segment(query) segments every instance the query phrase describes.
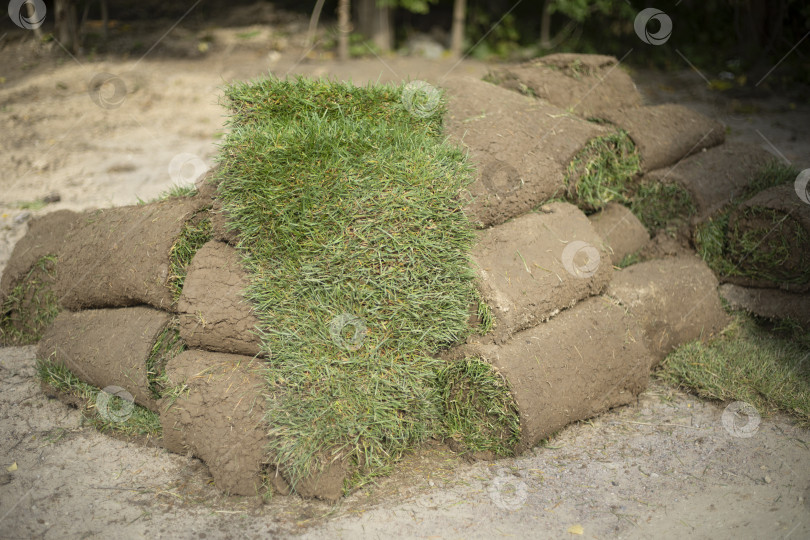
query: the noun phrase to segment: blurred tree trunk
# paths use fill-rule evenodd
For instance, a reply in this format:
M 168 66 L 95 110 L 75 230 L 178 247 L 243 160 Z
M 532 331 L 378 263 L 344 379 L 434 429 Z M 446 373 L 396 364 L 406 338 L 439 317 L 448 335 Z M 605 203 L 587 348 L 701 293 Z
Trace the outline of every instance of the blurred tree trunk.
M 358 0 L 355 2 L 356 10 L 357 30 L 364 36 L 371 41 L 383 52 L 389 52 L 393 48 L 392 15 L 392 10 L 387 6 L 377 7 L 377 0 Z
M 349 36 L 351 29 L 351 9 L 350 0 L 339 0 L 338 7 L 338 60 L 345 61 L 349 59 Z
M 75 0 L 55 0 L 55 30 L 56 38 L 64 48 L 73 53 L 78 51 L 79 42 L 77 12 Z
M 455 57 L 461 57 L 463 46 L 465 30 L 466 8 L 466 0 L 455 0 L 454 4 L 451 37 L 451 54 Z
M 33 3 L 30 2 L 25 5 L 27 9 L 27 15 L 30 20 L 39 22 L 40 18 Z M 33 29 L 34 35 L 37 41 L 41 42 L 43 38 L 43 34 L 41 26 L 37 26 L 37 27 Z
M 543 4 L 541 16 L 540 43 L 540 47 L 544 49 L 550 49 L 551 47 L 550 25 L 551 21 L 550 6 L 552 0 L 545 0 Z
M 761 74 L 768 70 L 772 63 L 771 57 L 780 49 L 777 45 L 783 35 L 784 25 L 788 10 L 788 3 L 784 0 L 779 1 L 757 0 L 749 0 L 735 4 L 735 16 L 739 42 L 740 54 L 753 68 L 755 73 Z

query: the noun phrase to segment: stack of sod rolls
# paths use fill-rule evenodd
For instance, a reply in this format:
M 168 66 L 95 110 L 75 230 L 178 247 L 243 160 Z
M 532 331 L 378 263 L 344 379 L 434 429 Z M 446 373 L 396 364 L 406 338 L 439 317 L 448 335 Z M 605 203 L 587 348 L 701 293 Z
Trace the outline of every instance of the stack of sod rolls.
M 37 219 L 17 246 L 0 283 L 0 330 L 4 343 L 39 342 L 40 372 L 52 378 L 64 373 L 98 388 L 120 388 L 136 405 L 154 413 L 165 448 L 204 459 L 217 486 L 232 494 L 291 493 L 333 500 L 388 468 L 405 452 L 432 437 L 448 441 L 456 450 L 480 457 L 511 455 L 527 450 L 567 424 L 630 402 L 645 388 L 651 367 L 681 342 L 711 337 L 726 324 L 714 275 L 698 257 L 650 261 L 619 270 L 618 264 L 645 246 L 650 234 L 629 209 L 642 170 L 665 166 L 719 140 L 697 132 L 718 127 L 711 121 L 681 108 L 646 109 L 627 76 L 613 70 L 617 87 L 589 104 L 581 117 L 537 90 L 563 76 L 599 77 L 615 67 L 615 58 L 566 56 L 508 76 L 513 83 L 528 75 L 534 92 L 464 78 L 448 80 L 442 88 L 424 84 L 361 87 L 328 81 L 263 79 L 227 89 L 231 123 L 217 169 L 202 179 L 193 193 L 143 205 L 81 213 L 59 212 Z M 664 135 L 645 139 L 644 118 L 658 118 L 676 143 L 662 149 Z M 609 121 L 610 108 L 599 104 L 617 95 L 624 115 Z

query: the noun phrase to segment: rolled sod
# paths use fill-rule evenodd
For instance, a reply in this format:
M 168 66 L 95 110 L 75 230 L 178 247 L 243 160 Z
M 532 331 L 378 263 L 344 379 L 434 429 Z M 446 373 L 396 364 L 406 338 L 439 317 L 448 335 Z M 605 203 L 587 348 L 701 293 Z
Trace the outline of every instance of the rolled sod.
M 763 191 L 736 207 L 729 217 L 724 250 L 725 258 L 734 266 L 723 272 L 726 280 L 737 284 L 768 288 L 777 288 L 798 292 L 810 292 L 810 206 L 797 196 L 793 183 L 773 187 Z
M 633 202 L 633 209 L 649 227 L 659 227 L 678 218 L 687 219 L 693 216 L 701 222 L 744 193 L 756 179 L 763 167 L 773 160 L 773 156 L 761 147 L 741 142 L 728 142 L 691 156 L 667 167 L 646 173 Z
M 37 348 L 37 356 L 68 369 L 85 382 L 102 389 L 109 386 L 120 386 L 134 397 L 134 402 L 156 412 L 160 389 L 156 381 L 166 359 L 183 348 L 171 324 L 171 314 L 150 308 L 139 306 L 130 308 L 87 310 L 76 312 L 62 311 L 46 331 Z
M 478 233 L 478 241 L 473 249 L 472 257 L 479 276 L 479 288 L 483 300 L 490 308 L 495 321 L 494 329 L 483 338 L 502 342 L 512 334 L 538 324 L 587 296 L 599 294 L 610 280 L 612 267 L 609 253 L 583 213 L 573 205 L 566 203 L 553 203 L 542 207 L 538 213 L 530 213 L 505 223 Z
M 630 76 L 620 67 L 617 59 L 613 56 L 562 53 L 553 54 L 515 66 L 500 68 L 489 73 L 485 79 L 505 88 L 544 100 L 558 107 L 572 112 L 584 118 L 597 117 L 605 113 L 618 109 L 638 107 L 642 105 L 642 98 Z
M 645 227 L 633 213 L 624 205 L 617 203 L 609 203 L 603 210 L 588 217 L 596 233 L 602 238 L 609 249 L 611 260 L 616 265 L 627 256 L 638 252 L 650 241 L 650 236 Z
M 194 197 L 183 197 L 141 205 L 111 208 L 86 213 L 66 236 L 59 257 L 56 284 L 62 308 L 73 310 L 104 307 L 119 307 L 143 304 L 166 310 L 170 309 L 180 291 L 185 271 L 184 266 L 199 246 L 210 238 L 210 222 L 207 218 L 207 201 Z
M 0 345 L 24 345 L 34 343 L 40 339 L 43 332 L 59 312 L 58 297 L 54 289 L 56 266 L 56 257 L 46 255 L 36 261 L 27 272 L 21 275 L 17 284 L 10 288 L 0 302 Z
M 179 389 L 175 395 L 167 395 L 159 405 L 164 445 L 170 451 L 183 454 L 190 452 L 206 463 L 218 487 L 233 495 L 253 495 L 262 493 L 265 474 L 269 475 L 279 491 L 284 491 L 284 482 L 276 475 L 267 450 L 269 441 L 268 426 L 264 420 L 267 401 L 265 397 L 266 387 L 261 362 L 250 357 L 196 350 L 188 350 L 171 359 L 166 368 L 166 375 L 171 386 Z M 336 500 L 341 496 L 345 473 L 339 461 L 295 484 L 296 490 L 304 496 Z
M 638 159 L 632 144 L 623 133 L 579 118 L 557 107 L 474 78 L 448 79 L 444 87 L 447 92 L 446 130 L 453 141 L 466 147 L 477 167 L 476 181 L 468 187 L 471 200 L 466 209 L 471 220 L 483 226 L 498 224 L 525 213 L 552 198 L 566 196 L 587 208 L 598 209 L 623 190 L 623 185 L 638 169 Z
M 180 335 L 190 348 L 254 356 L 261 354 L 261 340 L 254 331 L 259 322 L 253 312 L 253 307 L 242 297 L 251 280 L 242 265 L 241 256 L 237 250 L 222 242 L 210 241 L 198 250 L 188 268 L 181 296 L 177 304 L 180 326 Z
M 507 444 L 515 454 L 528 450 L 569 423 L 591 417 L 610 408 L 631 402 L 647 385 L 651 361 L 641 331 L 634 318 L 621 306 L 609 298 L 599 296 L 586 299 L 546 322 L 518 333 L 502 345 L 466 344 L 448 351 L 446 358 L 451 366 L 456 362 L 469 363 L 471 358 L 487 362 L 492 373 L 490 378 L 464 376 L 470 369 L 456 370 L 457 376 L 448 383 L 451 390 L 444 395 L 444 405 L 449 416 L 450 436 L 459 446 L 481 451 L 501 449 Z M 456 403 L 465 401 L 470 395 L 479 397 L 478 406 L 456 407 Z M 504 403 L 510 395 L 513 401 L 513 406 L 492 407 L 492 403 Z M 481 441 L 483 432 L 496 440 Z M 492 400 L 495 391 L 507 396 Z M 490 381 L 503 379 L 503 386 Z M 512 420 L 515 413 L 518 418 L 517 426 Z M 488 396 L 487 401 L 480 400 L 481 396 Z
M 607 288 L 607 295 L 617 299 L 638 321 L 643 331 L 648 348 L 657 364 L 678 346 L 694 340 L 705 340 L 720 332 L 731 321 L 721 305 L 717 290 L 718 282 L 710 268 L 699 258 L 691 256 L 653 260 L 638 263 L 616 272 Z
M 672 165 L 681 159 L 705 149 L 713 147 L 723 143 L 725 139 L 725 130 L 722 124 L 686 107 L 675 104 L 654 105 L 606 112 L 599 117 L 625 130 L 635 144 L 641 157 L 641 167 L 645 172 Z
M 249 357 L 193 350 L 188 350 L 173 358 L 166 366 L 166 376 L 170 387 L 181 388 L 178 394 L 165 397 L 159 407 L 165 449 L 182 454 L 190 452 L 207 464 L 218 488 L 235 495 L 254 495 L 262 493 L 262 473 L 266 461 L 267 427 L 263 421 L 266 400 L 262 395 L 264 384 L 257 361 Z
M 770 319 L 791 319 L 806 328 L 810 329 L 810 295 L 792 293 L 776 289 L 765 289 L 744 287 L 728 283 L 719 286 L 719 293 L 734 309 L 742 309 L 758 316 Z
M 0 345 L 20 345 L 33 343 L 39 340 L 42 332 L 57 314 L 59 308 L 58 301 L 59 297 L 55 281 L 57 262 L 57 255 L 60 251 L 66 235 L 74 226 L 81 215 L 65 209 L 31 219 L 26 235 L 17 242 L 0 278 Z
M 81 214 L 68 210 L 60 210 L 55 212 L 36 217 L 31 220 L 26 234 L 16 244 L 0 278 L 0 301 L 7 297 L 9 293 L 41 258 L 49 255 L 54 256 L 60 252 L 66 236 L 71 229 L 75 226 Z

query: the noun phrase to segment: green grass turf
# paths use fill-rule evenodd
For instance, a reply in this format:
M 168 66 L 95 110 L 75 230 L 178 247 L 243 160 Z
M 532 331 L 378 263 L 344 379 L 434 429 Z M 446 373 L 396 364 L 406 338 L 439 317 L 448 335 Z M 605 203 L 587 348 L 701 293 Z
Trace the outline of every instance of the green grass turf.
M 640 169 L 640 158 L 633 143 L 625 131 L 621 130 L 614 133 L 590 140 L 581 151 L 576 154 L 569 165 L 565 179 L 567 188 L 566 198 L 587 213 L 599 211 L 608 203 L 612 201 L 627 203 L 631 183 Z
M 647 182 L 640 185 L 630 199 L 630 209 L 647 229 L 651 231 L 670 227 L 677 228 L 688 223 L 689 218 L 695 214 L 697 210 L 691 195 L 687 190 L 676 183 Z
M 208 216 L 208 210 L 203 210 L 185 223 L 180 235 L 171 248 L 169 263 L 169 273 L 168 284 L 172 291 L 174 302 L 180 298 L 188 266 L 198 250 L 212 238 L 212 222 Z
M 266 78 L 226 89 L 231 131 L 223 144 L 218 172 L 219 194 L 232 226 L 237 230 L 252 282 L 247 293 L 261 322 L 264 345 L 270 354 L 267 370 L 269 409 L 266 417 L 273 443 L 268 453 L 291 474 L 293 484 L 338 452 L 364 472 L 352 481 L 387 469 L 405 451 L 429 437 L 442 434 L 444 414 L 437 377 L 444 364 L 432 356 L 439 349 L 464 340 L 474 330 L 467 322 L 478 300 L 469 254 L 475 238 L 458 194 L 472 179 L 472 170 L 461 150 L 447 143 L 442 131 L 443 102 L 432 111 L 423 106 L 413 115 L 402 101 L 402 87 L 378 86 L 360 87 L 320 80 Z M 433 96 L 423 96 L 419 103 L 434 104 Z M 491 324 L 486 311 L 478 307 L 485 324 Z
M 178 321 L 175 317 L 158 336 L 146 361 L 147 377 L 151 393 L 155 399 L 160 399 L 168 389 L 172 386 L 165 375 L 165 366 L 171 359 L 186 349 L 185 343 L 180 337 L 178 326 Z
M 515 447 L 520 441 L 520 425 L 517 409 L 506 380 L 494 373 L 490 364 L 477 358 L 467 358 L 463 360 L 449 363 L 439 373 L 441 396 L 446 412 L 444 419 L 446 436 L 460 443 L 464 449 L 473 452 L 490 452 L 497 456 L 512 455 Z
M 744 401 L 750 403 L 763 415 L 780 411 L 796 416 L 803 425 L 810 425 L 810 332 L 784 322 L 777 326 L 772 323 L 757 320 L 745 314 L 735 312 L 733 321 L 718 338 L 707 344 L 695 342 L 683 346 L 668 356 L 656 376 L 670 383 L 691 389 L 702 397 L 726 401 Z

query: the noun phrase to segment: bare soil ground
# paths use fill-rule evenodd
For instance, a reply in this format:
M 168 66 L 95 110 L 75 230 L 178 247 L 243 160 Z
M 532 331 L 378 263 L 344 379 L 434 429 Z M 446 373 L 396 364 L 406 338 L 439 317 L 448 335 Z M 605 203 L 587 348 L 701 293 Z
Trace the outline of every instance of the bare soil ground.
M 810 532 L 810 433 L 786 417 L 757 419 L 724 414 L 727 404 L 709 403 L 656 383 L 635 403 L 563 430 L 544 445 L 516 459 L 468 464 L 437 442 L 407 457 L 392 475 L 355 492 L 336 505 L 282 496 L 269 501 L 223 496 L 212 484 L 205 466 L 194 458 L 176 455 L 142 441 L 121 441 L 84 426 L 79 412 L 45 396 L 34 375 L 34 347 L 0 348 L 0 538 L 89 538 L 113 535 L 117 537 L 228 538 L 282 536 L 333 537 L 576 537 L 580 530 L 589 538 L 808 538 Z M 238 26 L 196 30 L 179 25 L 147 56 L 66 59 L 9 35 L 0 39 L 0 121 L 4 150 L 0 155 L 0 270 L 33 213 L 129 204 L 154 197 L 174 183 L 188 183 L 213 162 L 225 118 L 218 101 L 224 83 L 267 73 L 325 75 L 362 82 L 424 79 L 437 84 L 448 72 L 481 76 L 489 67 L 479 62 L 396 57 L 358 59 L 344 64 L 305 53 L 300 20 L 281 27 L 255 25 L 243 20 Z M 728 139 L 752 141 L 802 168 L 810 166 L 810 106 L 777 96 L 724 96 L 708 90 L 699 73 L 686 69 L 675 74 L 633 73 L 649 104 L 677 100 L 729 125 Z M 89 81 L 102 72 L 122 79 L 126 90 L 117 94 L 113 84 L 88 92 Z M 38 209 L 25 204 L 56 192 L 61 200 Z M 169 21 L 145 39 L 144 52 L 173 24 Z

